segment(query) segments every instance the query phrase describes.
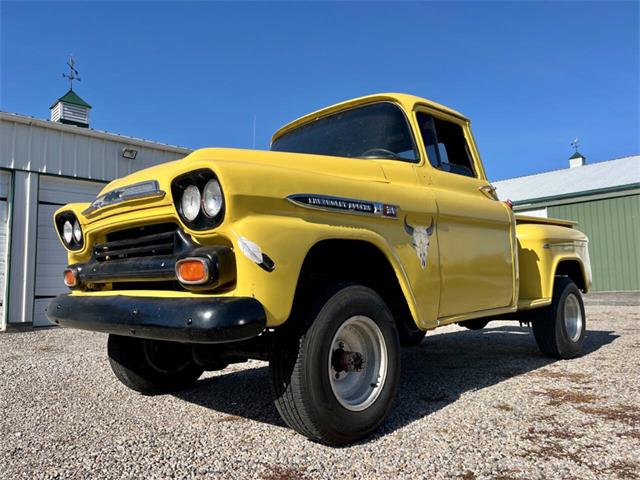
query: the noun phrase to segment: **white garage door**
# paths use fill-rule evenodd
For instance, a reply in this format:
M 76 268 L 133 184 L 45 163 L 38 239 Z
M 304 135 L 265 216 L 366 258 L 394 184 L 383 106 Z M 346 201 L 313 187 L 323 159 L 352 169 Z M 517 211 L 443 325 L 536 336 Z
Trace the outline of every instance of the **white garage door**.
M 67 264 L 66 250 L 61 245 L 53 224 L 53 214 L 61 206 L 71 202 L 91 202 L 103 187 L 104 183 L 41 175 L 39 181 L 37 245 L 35 292 L 34 309 L 34 326 L 45 326 L 50 324 L 46 316 L 46 309 L 52 297 L 69 291 L 62 281 L 62 273 Z
M 5 171 L 0 171 L 0 326 L 4 324 L 4 309 L 5 287 L 5 275 L 7 262 L 8 242 L 7 234 L 8 230 L 7 222 L 8 216 L 8 202 L 10 179 L 10 173 Z

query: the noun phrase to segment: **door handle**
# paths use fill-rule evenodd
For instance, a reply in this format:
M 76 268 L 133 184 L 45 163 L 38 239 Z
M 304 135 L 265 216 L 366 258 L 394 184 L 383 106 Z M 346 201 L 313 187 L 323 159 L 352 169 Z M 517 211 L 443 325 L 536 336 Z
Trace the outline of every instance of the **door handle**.
M 498 200 L 498 197 L 496 191 L 496 187 L 490 184 L 479 186 L 479 190 L 489 198 L 494 200 Z

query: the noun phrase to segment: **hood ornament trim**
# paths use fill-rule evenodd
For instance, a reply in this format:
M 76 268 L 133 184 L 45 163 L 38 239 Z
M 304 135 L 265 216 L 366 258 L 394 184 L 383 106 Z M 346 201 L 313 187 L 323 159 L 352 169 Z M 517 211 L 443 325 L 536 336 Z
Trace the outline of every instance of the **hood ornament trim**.
M 99 196 L 93 201 L 89 207 L 83 210 L 82 214 L 86 216 L 91 214 L 98 210 L 131 201 L 135 200 L 157 198 L 163 198 L 166 193 L 159 188 L 159 184 L 157 180 L 150 180 L 129 185 L 111 190 Z

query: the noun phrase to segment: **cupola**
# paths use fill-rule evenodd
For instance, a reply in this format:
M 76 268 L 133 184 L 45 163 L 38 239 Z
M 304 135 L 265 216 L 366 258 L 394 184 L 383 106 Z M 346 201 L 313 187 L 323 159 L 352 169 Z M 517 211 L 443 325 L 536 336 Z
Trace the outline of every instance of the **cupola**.
M 89 128 L 89 113 L 91 106 L 73 91 L 73 80 L 81 81 L 78 72 L 75 68 L 75 60 L 71 55 L 67 63 L 70 73 L 62 75 L 69 80 L 69 91 L 50 106 L 50 117 L 51 121 L 56 122 L 75 125 L 80 127 Z
M 89 113 L 91 106 L 80 97 L 71 89 L 67 93 L 52 104 L 50 108 L 51 114 L 50 121 L 75 125 L 86 128 L 89 127 Z
M 572 143 L 571 141 L 571 146 L 575 149 L 574 153 L 569 157 L 569 164 L 570 168 L 574 168 L 584 166 L 586 163 L 586 157 L 581 154 L 578 150 L 580 143 L 577 137 Z

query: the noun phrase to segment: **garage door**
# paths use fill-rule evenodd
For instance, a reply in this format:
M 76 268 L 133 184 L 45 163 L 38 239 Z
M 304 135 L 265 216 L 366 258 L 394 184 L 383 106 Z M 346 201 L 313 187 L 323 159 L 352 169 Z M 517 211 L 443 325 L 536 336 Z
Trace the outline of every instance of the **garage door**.
M 8 202 L 10 179 L 10 173 L 5 171 L 0 171 L 0 326 L 4 324 L 4 309 L 5 287 L 5 276 L 7 261 L 7 254 L 8 250 L 7 239 L 8 225 L 7 227 L 8 209 Z
M 45 326 L 50 324 L 46 316 L 46 309 L 51 299 L 59 293 L 69 292 L 67 288 L 62 281 L 62 273 L 67 264 L 66 250 L 61 245 L 53 225 L 52 218 L 55 211 L 61 206 L 71 202 L 91 202 L 103 187 L 105 183 L 41 175 L 39 181 L 36 273 L 34 311 L 34 326 Z

